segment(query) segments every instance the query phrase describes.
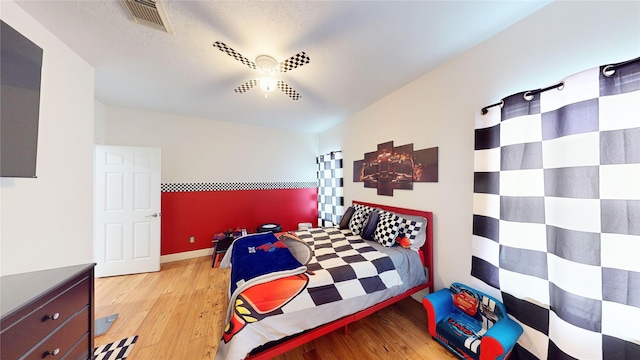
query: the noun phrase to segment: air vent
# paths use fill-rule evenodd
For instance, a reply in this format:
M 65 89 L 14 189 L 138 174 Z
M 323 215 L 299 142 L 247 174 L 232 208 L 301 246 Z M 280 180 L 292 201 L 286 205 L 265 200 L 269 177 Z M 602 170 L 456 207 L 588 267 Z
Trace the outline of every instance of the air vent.
M 120 1 L 124 8 L 134 21 L 168 33 L 172 33 L 167 17 L 161 2 L 149 0 L 120 0 Z

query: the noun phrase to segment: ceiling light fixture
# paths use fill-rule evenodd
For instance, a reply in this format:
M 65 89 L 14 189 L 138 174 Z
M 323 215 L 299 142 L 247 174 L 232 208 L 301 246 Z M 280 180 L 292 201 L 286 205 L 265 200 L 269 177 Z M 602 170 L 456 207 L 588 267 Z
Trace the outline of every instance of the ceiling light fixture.
M 259 79 L 260 87 L 265 91 L 269 92 L 274 90 L 277 86 L 277 82 L 278 80 L 272 77 L 268 76 L 260 78 Z
M 256 58 L 255 63 L 257 68 L 263 77 L 258 78 L 260 86 L 264 91 L 269 92 L 274 90 L 277 86 L 278 80 L 275 76 L 277 72 L 277 61 L 272 57 L 265 55 L 261 55 Z

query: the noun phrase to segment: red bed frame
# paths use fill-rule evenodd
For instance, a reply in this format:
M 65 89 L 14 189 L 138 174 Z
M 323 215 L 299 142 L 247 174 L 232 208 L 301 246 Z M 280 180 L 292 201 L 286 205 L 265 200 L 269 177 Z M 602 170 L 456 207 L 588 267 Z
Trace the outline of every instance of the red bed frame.
M 375 312 L 399 301 L 423 289 L 428 288 L 430 293 L 434 293 L 433 270 L 433 212 L 408 209 L 376 204 L 357 201 L 352 201 L 355 203 L 375 207 L 402 214 L 423 216 L 427 219 L 426 240 L 421 249 L 424 266 L 428 268 L 427 282 L 411 289 L 401 294 L 353 314 L 347 316 L 305 332 L 299 335 L 268 348 L 256 354 L 247 356 L 244 360 L 267 360 L 286 352 L 335 330 L 343 327 L 346 335 L 349 324 L 365 317 Z

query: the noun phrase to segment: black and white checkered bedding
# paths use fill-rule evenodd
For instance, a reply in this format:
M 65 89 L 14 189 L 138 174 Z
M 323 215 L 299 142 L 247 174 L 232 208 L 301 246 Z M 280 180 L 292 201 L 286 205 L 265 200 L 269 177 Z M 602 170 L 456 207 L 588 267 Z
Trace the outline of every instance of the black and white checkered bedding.
M 329 228 L 303 230 L 295 233 L 313 249 L 313 256 L 307 267 L 314 275 L 308 275 L 308 282 L 303 290 L 290 300 L 267 313 L 251 308 L 249 302 L 240 296 L 241 303 L 235 303 L 236 309 L 244 313 L 243 318 L 251 319 L 228 341 L 221 341 L 215 359 L 244 359 L 252 350 L 270 342 L 311 329 L 365 309 L 404 292 L 426 281 L 424 269 L 417 252 L 399 247 L 386 248 L 374 241 L 363 240 L 346 229 Z
M 309 298 L 315 305 L 319 305 L 372 293 L 402 284 L 402 280 L 389 256 L 376 250 L 370 243 L 348 232 L 343 233 L 339 228 L 324 228 L 298 232 L 298 237 L 306 242 L 313 251 L 313 258 L 306 268 L 313 272 L 307 287 Z

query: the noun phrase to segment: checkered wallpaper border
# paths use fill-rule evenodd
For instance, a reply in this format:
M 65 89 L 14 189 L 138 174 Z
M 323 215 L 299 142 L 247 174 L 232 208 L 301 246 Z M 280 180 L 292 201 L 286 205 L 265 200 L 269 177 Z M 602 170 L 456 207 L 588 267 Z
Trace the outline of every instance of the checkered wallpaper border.
M 226 191 L 249 190 L 263 190 L 286 189 L 294 189 L 315 188 L 319 187 L 317 181 L 311 181 L 307 182 L 245 182 L 217 183 L 169 183 L 161 184 L 161 192 L 188 192 L 211 191 Z

